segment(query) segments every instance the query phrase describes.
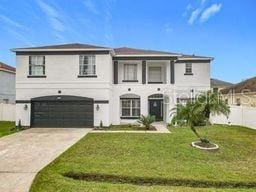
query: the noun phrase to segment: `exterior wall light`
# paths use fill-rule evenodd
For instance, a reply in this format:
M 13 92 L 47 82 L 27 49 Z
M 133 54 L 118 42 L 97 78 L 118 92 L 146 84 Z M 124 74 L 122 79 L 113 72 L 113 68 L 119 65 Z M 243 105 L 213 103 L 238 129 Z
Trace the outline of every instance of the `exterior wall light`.
M 96 109 L 98 112 L 100 108 L 98 104 L 96 105 Z
M 26 103 L 24 106 L 24 110 L 27 110 L 28 109 L 28 105 Z

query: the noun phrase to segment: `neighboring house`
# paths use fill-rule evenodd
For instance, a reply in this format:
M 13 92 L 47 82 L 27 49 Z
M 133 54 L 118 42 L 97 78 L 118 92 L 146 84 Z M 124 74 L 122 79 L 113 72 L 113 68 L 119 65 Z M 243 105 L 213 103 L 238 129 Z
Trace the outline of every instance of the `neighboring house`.
M 0 63 L 0 103 L 15 103 L 15 68 L 1 62 Z
M 233 85 L 232 83 L 224 81 L 217 79 L 211 78 L 211 88 L 213 92 L 218 92 L 223 89 L 229 87 Z
M 205 91 L 210 89 L 210 63 L 213 58 L 158 51 L 128 48 L 124 47 L 115 49 L 84 44 L 66 44 L 38 47 L 12 49 L 16 54 L 17 63 L 16 100 L 16 110 L 17 119 L 16 124 L 20 121 L 23 126 L 42 127 L 88 127 L 99 126 L 101 121 L 105 127 L 111 124 L 134 123 L 138 119 L 141 114 L 145 115 L 150 114 L 156 116 L 157 121 L 170 121 L 169 112 L 175 105 L 177 100 L 181 101 L 195 96 L 199 92 Z
M 221 91 L 226 102 L 227 103 L 230 105 L 240 105 L 245 106 L 256 107 L 256 77 L 252 77 L 254 78 L 251 78 L 241 82 L 222 90 Z

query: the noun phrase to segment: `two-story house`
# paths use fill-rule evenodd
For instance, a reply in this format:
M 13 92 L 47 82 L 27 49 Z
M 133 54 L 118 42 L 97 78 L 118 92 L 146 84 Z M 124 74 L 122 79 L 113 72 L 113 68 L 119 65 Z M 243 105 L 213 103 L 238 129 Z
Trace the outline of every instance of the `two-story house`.
M 14 67 L 8 65 L 2 62 L 0 62 L 0 103 L 10 103 L 14 104 L 15 102 L 15 72 L 16 72 Z
M 16 124 L 20 121 L 23 126 L 42 127 L 88 127 L 99 126 L 101 121 L 105 127 L 111 124 L 131 123 L 135 122 L 141 114 L 145 115 L 150 114 L 155 116 L 158 121 L 170 121 L 169 112 L 175 106 L 176 102 L 181 102 L 193 97 L 198 93 L 210 89 L 210 63 L 213 58 L 158 51 L 128 48 L 124 47 L 115 49 L 84 44 L 66 44 L 60 45 L 13 49 L 16 54 L 17 69 L 16 82 Z

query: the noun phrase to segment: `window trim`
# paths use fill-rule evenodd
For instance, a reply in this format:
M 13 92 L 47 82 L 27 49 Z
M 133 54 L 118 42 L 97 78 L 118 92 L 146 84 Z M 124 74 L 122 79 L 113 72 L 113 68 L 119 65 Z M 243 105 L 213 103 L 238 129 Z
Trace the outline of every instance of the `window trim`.
M 138 119 L 140 117 L 141 111 L 141 103 L 140 98 L 120 98 L 120 107 L 121 109 L 120 114 L 121 112 L 120 117 L 122 119 Z M 130 104 L 129 111 L 130 109 L 130 115 L 128 116 L 123 116 L 122 112 L 123 108 L 122 103 L 123 100 L 129 100 Z M 133 107 L 132 104 L 132 102 L 135 100 L 139 101 L 139 107 Z M 133 109 L 139 109 L 139 115 L 137 116 L 133 116 Z M 127 106 L 126 109 L 128 108 Z
M 46 71 L 45 68 L 46 68 L 45 65 L 46 61 L 45 63 L 46 58 L 45 60 L 45 55 L 29 55 L 29 72 L 27 77 L 30 78 L 46 78 L 45 71 Z M 43 69 L 43 73 L 41 74 L 35 75 L 37 74 L 32 74 L 32 68 L 36 66 L 41 66 Z M 32 64 L 32 57 L 43 57 L 43 63 L 39 65 Z
M 123 66 L 123 78 L 122 82 L 138 82 L 138 64 L 136 63 L 124 63 Z M 124 67 L 129 65 L 131 65 L 135 67 L 135 71 L 134 75 L 135 73 L 135 78 L 133 79 L 126 79 L 127 74 L 126 76 L 126 69 L 125 71 L 126 67 Z
M 79 55 L 79 69 L 78 78 L 97 78 L 96 71 L 96 56 L 91 54 L 83 54 Z M 82 64 L 83 66 L 88 65 L 86 66 L 92 65 L 93 67 L 92 66 L 94 73 L 89 74 L 85 74 L 81 73 L 81 68 Z M 86 57 L 90 58 L 88 57 L 93 57 L 94 63 L 92 64 L 91 65 L 88 58 L 88 64 L 81 63 L 81 57 L 83 57 L 83 62 L 84 60 L 85 56 Z
M 184 75 L 193 75 L 193 70 L 192 63 L 185 63 L 185 71 Z M 190 69 L 189 71 L 187 70 Z M 188 66 L 189 66 L 189 67 L 188 68 Z

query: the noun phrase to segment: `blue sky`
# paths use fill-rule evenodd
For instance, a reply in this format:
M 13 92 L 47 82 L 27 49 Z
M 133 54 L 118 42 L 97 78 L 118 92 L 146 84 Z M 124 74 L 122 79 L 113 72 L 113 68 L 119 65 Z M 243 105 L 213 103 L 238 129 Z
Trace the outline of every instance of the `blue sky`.
M 117 47 L 124 46 L 168 51 L 211 56 L 216 57 L 211 67 L 211 77 L 218 78 L 232 82 L 236 82 L 256 75 L 256 63 L 255 59 L 256 53 L 256 0 L 178 0 L 174 1 L 160 0 L 149 0 L 145 1 L 133 0 L 19 0 L 12 1 L 8 0 L 0 0 L 0 31 L 1 35 L 0 50 L 0 60 L 9 64 L 15 66 L 15 55 L 8 50 L 11 48 L 76 42 Z

